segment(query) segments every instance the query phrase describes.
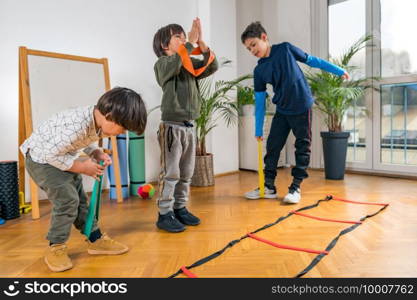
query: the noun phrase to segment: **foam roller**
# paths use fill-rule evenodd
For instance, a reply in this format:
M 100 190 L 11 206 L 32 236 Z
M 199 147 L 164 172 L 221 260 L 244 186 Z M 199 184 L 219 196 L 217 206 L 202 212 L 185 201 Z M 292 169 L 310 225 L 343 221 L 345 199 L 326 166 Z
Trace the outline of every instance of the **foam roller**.
M 16 161 L 0 161 L 0 218 L 7 220 L 12 219 L 20 217 L 19 204 L 19 199 L 18 192 L 19 194 L 18 179 L 18 170 Z

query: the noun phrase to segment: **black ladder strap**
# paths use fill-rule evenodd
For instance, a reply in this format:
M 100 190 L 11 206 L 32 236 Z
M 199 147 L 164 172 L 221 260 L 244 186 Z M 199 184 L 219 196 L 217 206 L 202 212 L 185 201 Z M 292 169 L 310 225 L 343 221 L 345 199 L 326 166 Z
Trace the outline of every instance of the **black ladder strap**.
M 352 231 L 362 224 L 355 224 L 341 231 L 328 245 L 325 250 L 325 251 L 329 251 L 334 248 L 334 247 L 341 236 L 346 234 Z M 304 275 L 317 265 L 325 255 L 323 254 L 318 254 L 312 261 L 304 270 L 298 273 L 295 277 L 296 278 L 302 277 Z M 360 221 L 363 221 L 368 218 L 372 217 L 376 215 L 386 208 L 388 206 L 384 206 L 375 213 L 366 216 L 361 218 Z

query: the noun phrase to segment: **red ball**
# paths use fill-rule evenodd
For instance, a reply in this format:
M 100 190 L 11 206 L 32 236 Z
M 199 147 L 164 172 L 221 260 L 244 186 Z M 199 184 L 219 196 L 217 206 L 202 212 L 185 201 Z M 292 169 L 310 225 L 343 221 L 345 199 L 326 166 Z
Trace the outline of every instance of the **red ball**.
M 155 192 L 155 191 L 154 187 L 150 184 L 144 184 L 138 188 L 138 195 L 144 199 L 151 198 L 152 198 Z

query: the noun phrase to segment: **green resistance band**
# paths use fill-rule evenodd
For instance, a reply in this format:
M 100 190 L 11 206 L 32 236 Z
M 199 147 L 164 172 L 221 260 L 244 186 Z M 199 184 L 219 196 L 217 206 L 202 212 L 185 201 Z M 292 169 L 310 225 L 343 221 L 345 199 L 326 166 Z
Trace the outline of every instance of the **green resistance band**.
M 89 238 L 94 224 L 94 221 L 99 219 L 100 202 L 101 198 L 102 186 L 102 179 L 103 175 L 101 175 L 100 177 L 99 175 L 99 180 L 96 180 L 94 184 L 93 189 L 90 200 L 89 208 L 84 228 L 84 234 L 85 234 L 87 238 Z M 104 165 L 104 161 L 101 161 L 100 164 L 102 166 Z

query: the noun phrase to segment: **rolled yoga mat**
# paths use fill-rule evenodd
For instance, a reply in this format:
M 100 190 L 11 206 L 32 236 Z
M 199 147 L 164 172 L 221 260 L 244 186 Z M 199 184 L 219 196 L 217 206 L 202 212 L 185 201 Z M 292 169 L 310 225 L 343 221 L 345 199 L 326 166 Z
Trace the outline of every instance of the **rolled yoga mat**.
M 7 220 L 16 218 L 20 217 L 19 204 L 19 195 L 18 178 L 18 174 L 17 161 L 0 161 L 0 218 Z
M 127 148 L 126 135 L 122 134 L 116 137 L 117 141 L 117 147 L 119 160 L 122 191 L 122 198 L 129 198 L 128 180 L 127 157 Z M 113 164 L 108 167 L 108 173 L 110 184 L 110 199 L 117 199 L 116 187 L 116 183 L 114 171 L 114 166 Z M 112 149 L 111 143 L 109 138 L 109 144 L 108 149 Z
M 144 135 L 139 136 L 132 132 L 129 132 L 129 164 L 130 186 L 130 195 L 138 196 L 138 190 L 139 186 L 145 184 L 145 146 Z

